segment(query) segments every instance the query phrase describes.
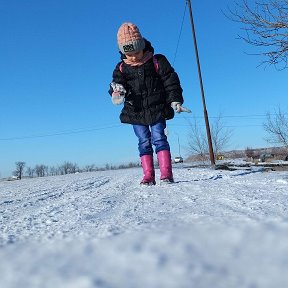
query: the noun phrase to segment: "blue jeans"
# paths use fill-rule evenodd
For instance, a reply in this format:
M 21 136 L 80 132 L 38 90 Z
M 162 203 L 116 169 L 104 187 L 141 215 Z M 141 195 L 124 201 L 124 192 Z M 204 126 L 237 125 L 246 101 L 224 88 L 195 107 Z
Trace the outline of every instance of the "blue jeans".
M 168 141 L 167 142 L 167 137 L 164 132 L 164 130 L 166 127 L 166 123 L 165 119 L 161 119 L 155 123 L 151 125 L 133 125 L 133 127 L 135 134 L 138 138 L 138 148 L 140 156 L 140 157 L 144 155 L 153 155 L 153 151 L 152 144 L 155 146 L 156 152 L 157 153 L 162 150 L 166 150 L 170 151 L 170 147 Z M 151 128 L 151 132 L 149 128 L 149 126 Z

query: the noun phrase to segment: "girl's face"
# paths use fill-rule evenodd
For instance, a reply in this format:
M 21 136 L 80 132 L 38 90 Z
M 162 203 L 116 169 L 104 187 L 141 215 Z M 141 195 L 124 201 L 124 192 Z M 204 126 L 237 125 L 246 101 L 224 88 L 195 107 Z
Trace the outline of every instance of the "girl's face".
M 137 62 L 143 58 L 143 50 L 140 51 L 135 53 L 131 53 L 125 54 L 126 58 L 130 61 L 133 62 Z

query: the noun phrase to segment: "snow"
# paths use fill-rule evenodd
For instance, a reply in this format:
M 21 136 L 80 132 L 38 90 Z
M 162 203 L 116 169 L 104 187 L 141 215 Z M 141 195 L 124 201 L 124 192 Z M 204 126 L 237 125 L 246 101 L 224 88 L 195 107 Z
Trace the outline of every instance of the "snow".
M 0 287 L 7 288 L 59 287 L 79 288 L 102 287 L 107 288 L 122 287 L 126 288 L 159 287 L 236 288 L 288 287 L 288 214 L 287 210 L 288 196 L 288 175 L 286 171 L 264 172 L 260 169 L 227 171 L 204 168 L 190 168 L 183 165 L 174 165 L 175 184 L 144 187 L 139 185 L 142 175 L 141 168 L 97 172 L 0 182 Z M 159 178 L 158 168 L 155 175 Z

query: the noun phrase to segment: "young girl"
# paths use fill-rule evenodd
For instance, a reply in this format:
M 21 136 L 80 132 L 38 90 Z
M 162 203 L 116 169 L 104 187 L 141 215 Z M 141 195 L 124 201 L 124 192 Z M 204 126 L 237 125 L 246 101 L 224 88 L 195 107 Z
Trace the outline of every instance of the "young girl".
M 153 160 L 153 145 L 155 146 L 161 175 L 160 182 L 174 183 L 172 170 L 170 148 L 167 138 L 164 132 L 166 125 L 166 120 L 174 118 L 174 109 L 176 113 L 185 112 L 192 112 L 186 108 L 182 107 L 183 101 L 182 90 L 178 76 L 164 55 L 158 54 L 154 56 L 154 50 L 150 42 L 143 38 L 137 26 L 132 23 L 125 23 L 120 26 L 117 35 L 118 45 L 121 56 L 121 61 L 116 66 L 113 73 L 113 79 L 109 90 L 113 104 L 117 105 L 125 103 L 120 115 L 121 122 L 132 124 L 135 134 L 138 138 L 138 148 L 144 175 L 140 184 L 149 185 L 155 185 L 155 174 Z

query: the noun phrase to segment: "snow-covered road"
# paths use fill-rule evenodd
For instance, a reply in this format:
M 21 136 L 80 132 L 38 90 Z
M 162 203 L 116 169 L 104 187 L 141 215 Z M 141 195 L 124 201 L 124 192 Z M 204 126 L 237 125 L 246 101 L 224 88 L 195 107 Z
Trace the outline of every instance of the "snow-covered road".
M 205 287 L 210 288 L 251 287 L 288 287 L 288 278 L 285 274 L 288 269 L 288 172 L 268 172 L 239 170 L 234 172 L 176 166 L 174 172 L 176 183 L 171 185 L 144 187 L 139 185 L 142 171 L 138 168 L 31 179 L 9 182 L 0 182 L 0 288 L 29 287 L 84 287 L 114 287 L 135 288 L 142 287 Z M 159 170 L 155 174 L 159 179 Z

